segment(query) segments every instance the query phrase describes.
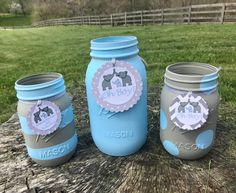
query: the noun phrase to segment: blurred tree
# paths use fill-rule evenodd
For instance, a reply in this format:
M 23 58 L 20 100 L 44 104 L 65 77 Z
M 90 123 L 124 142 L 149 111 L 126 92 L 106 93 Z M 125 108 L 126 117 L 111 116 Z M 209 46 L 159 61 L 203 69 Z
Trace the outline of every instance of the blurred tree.
M 220 3 L 223 2 L 235 2 L 236 0 L 144 0 L 122 0 L 116 1 L 118 0 L 16 0 L 21 6 L 24 14 L 26 14 L 26 5 L 33 3 L 33 14 L 36 18 L 41 20 L 46 19 L 62 17 L 69 17 L 81 15 L 102 15 L 115 13 L 120 12 L 124 12 L 140 10 L 153 9 L 169 8 L 176 7 L 188 6 L 192 4 Z M 8 1 L 6 0 L 0 0 L 1 1 Z
M 11 2 L 11 0 L 0 0 L 0 13 L 8 13 L 10 8 Z
M 20 4 L 15 2 L 12 2 L 10 6 L 10 13 L 15 14 L 15 15 L 22 14 L 22 8 Z
M 70 15 L 70 11 L 67 6 L 67 1 L 63 0 L 34 0 L 33 3 L 33 16 L 34 16 L 36 20 L 43 20 L 47 19 L 65 17 L 69 17 Z
M 32 0 L 16 0 L 15 2 L 20 4 L 22 9 L 22 12 L 25 16 L 27 14 L 31 14 L 32 10 Z

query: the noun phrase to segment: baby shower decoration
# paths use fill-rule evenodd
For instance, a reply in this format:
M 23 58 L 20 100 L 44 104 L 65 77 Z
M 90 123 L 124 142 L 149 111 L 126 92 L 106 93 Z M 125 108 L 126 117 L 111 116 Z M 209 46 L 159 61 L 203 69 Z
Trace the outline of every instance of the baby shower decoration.
M 171 154 L 180 158 L 187 159 L 197 159 L 207 154 L 210 150 L 214 142 L 215 135 L 219 101 L 219 95 L 217 89 L 217 81 L 219 74 L 219 69 L 208 64 L 196 63 L 178 63 L 167 66 L 165 74 L 165 84 L 162 90 L 161 96 L 160 115 L 160 138 L 165 149 Z
M 24 136 L 28 154 L 34 161 L 43 166 L 55 166 L 63 163 L 70 159 L 75 151 L 77 144 L 77 135 L 74 126 L 73 111 L 70 97 L 66 93 L 63 76 L 58 73 L 46 73 L 42 74 L 37 74 L 25 77 L 15 82 L 15 88 L 17 92 L 18 102 L 18 114 L 22 132 Z
M 86 88 L 90 119 L 91 131 L 93 139 L 97 147 L 104 153 L 115 156 L 124 156 L 134 153 L 139 150 L 146 141 L 147 133 L 147 96 L 146 73 L 145 67 L 141 59 L 138 55 L 139 51 L 137 47 L 138 43 L 137 38 L 133 36 L 112 36 L 95 39 L 91 41 L 91 52 L 90 54 L 92 58 L 88 66 L 86 74 Z

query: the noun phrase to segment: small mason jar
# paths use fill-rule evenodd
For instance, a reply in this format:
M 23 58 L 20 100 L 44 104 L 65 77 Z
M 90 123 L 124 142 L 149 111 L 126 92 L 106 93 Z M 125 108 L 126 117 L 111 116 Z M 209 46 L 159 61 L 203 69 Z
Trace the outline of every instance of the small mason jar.
M 146 71 L 145 67 L 141 59 L 138 55 L 139 51 L 137 47 L 138 43 L 137 38 L 133 36 L 112 36 L 95 39 L 91 41 L 91 50 L 90 54 L 92 58 L 87 68 L 86 77 L 86 88 L 89 112 L 91 131 L 93 139 L 97 147 L 103 152 L 109 155 L 116 156 L 123 156 L 135 153 L 137 151 L 142 147 L 146 140 L 147 134 L 147 94 Z
M 219 69 L 209 64 L 197 63 L 178 63 L 170 65 L 166 68 L 164 83 L 165 83 L 161 93 L 160 120 L 160 139 L 166 151 L 175 156 L 185 159 L 197 159 L 207 154 L 210 150 L 214 142 L 218 114 L 219 96 L 217 88 L 217 82 Z
M 17 96 L 19 100 L 17 110 L 22 132 L 24 136 L 28 154 L 35 162 L 43 166 L 55 166 L 63 163 L 69 160 L 75 151 L 77 144 L 77 136 L 74 125 L 73 112 L 71 100 L 67 93 L 66 93 L 63 76 L 58 73 L 45 73 L 43 74 L 36 74 L 28 76 L 16 81 L 15 88 L 17 92 Z

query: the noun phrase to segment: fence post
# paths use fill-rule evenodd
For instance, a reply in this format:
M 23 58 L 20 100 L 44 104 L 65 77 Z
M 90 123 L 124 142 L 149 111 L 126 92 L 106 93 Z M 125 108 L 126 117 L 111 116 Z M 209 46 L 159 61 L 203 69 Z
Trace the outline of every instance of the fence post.
M 101 18 L 99 14 L 99 24 L 101 27 Z
M 89 26 L 91 21 L 90 15 L 88 18 L 89 22 L 88 20 Z
M 111 26 L 113 26 L 113 15 L 111 13 Z
M 143 25 L 143 11 L 140 12 L 141 16 L 141 25 Z
M 153 12 L 152 11 L 153 17 L 152 15 L 153 24 L 155 24 L 155 17 Z
M 127 26 L 127 12 L 125 12 L 125 26 Z
M 191 22 L 191 14 L 192 6 L 190 4 L 188 12 L 188 24 L 192 23 Z
M 161 14 L 161 23 L 163 26 L 164 20 L 164 11 L 162 7 Z
M 220 21 L 222 25 L 224 22 L 225 10 L 226 6 L 224 2 L 222 5 L 221 16 Z

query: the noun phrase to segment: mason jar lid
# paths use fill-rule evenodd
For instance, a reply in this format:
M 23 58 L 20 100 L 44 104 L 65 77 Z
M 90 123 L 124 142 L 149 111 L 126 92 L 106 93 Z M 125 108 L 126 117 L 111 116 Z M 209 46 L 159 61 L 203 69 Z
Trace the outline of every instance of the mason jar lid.
M 219 71 L 220 69 L 211 65 L 202 63 L 190 62 L 186 62 L 182 63 L 178 63 L 167 66 L 165 74 L 165 84 L 170 87 L 175 89 L 191 91 L 206 91 L 214 89 L 217 87 L 217 80 L 219 76 Z
M 42 73 L 38 74 L 34 74 L 29 76 L 24 77 L 20 79 L 15 82 L 15 88 L 17 92 L 17 95 L 18 99 L 23 100 L 38 100 L 47 98 L 55 96 L 64 92 L 65 92 L 65 88 L 63 76 L 61 74 L 57 73 Z

